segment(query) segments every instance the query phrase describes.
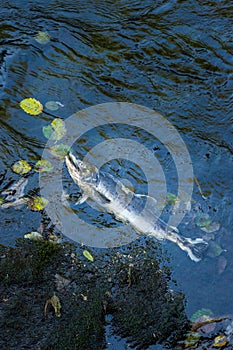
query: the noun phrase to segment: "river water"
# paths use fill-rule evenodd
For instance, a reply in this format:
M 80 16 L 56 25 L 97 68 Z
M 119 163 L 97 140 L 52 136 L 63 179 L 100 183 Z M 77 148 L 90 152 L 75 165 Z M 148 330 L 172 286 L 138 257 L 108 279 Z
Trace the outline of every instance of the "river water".
M 46 141 L 41 129 L 57 117 L 64 119 L 85 108 L 108 102 L 127 102 L 143 106 L 161 113 L 175 128 L 185 143 L 191 158 L 194 174 L 198 181 L 194 186 L 192 205 L 194 209 L 208 214 L 212 221 L 221 224 L 218 232 L 208 233 L 215 247 L 202 262 L 195 264 L 173 244 L 163 242 L 164 254 L 171 256 L 173 275 L 177 282 L 177 288 L 186 294 L 188 317 L 201 308 L 208 308 L 217 316 L 233 313 L 232 294 L 233 250 L 232 227 L 232 164 L 233 142 L 232 134 L 233 62 L 232 1 L 215 1 L 174 0 L 166 1 L 127 1 L 102 0 L 90 1 L 59 0 L 37 1 L 2 0 L 0 16 L 0 95 L 1 99 L 0 138 L 1 157 L 0 172 L 3 186 L 19 177 L 10 168 L 17 160 L 24 159 L 33 164 L 41 157 Z M 36 231 L 40 221 L 40 214 L 24 208 L 13 208 L 0 211 L 1 230 L 0 243 L 12 245 L 16 237 L 22 237 L 25 232 Z M 152 150 L 163 168 L 168 180 L 170 192 L 174 188 L 172 184 L 176 171 L 171 158 L 156 139 L 145 134 L 136 134 L 129 128 L 120 132 L 120 137 L 137 140 Z M 47 110 L 38 116 L 27 115 L 19 106 L 19 102 L 26 97 L 34 97 L 44 105 L 48 101 L 59 101 L 58 111 Z M 91 130 L 77 146 L 82 155 L 101 140 L 116 137 L 118 131 L 104 128 L 98 135 Z M 194 224 L 194 218 L 190 215 L 178 226 L 184 235 L 192 237 L 203 235 L 203 231 Z M 133 166 L 122 162 L 117 163 L 119 175 L 127 178 L 126 171 L 121 169 L 124 164 L 130 174 L 129 181 L 133 183 Z M 139 172 L 134 184 L 139 193 L 144 190 L 145 179 Z M 48 33 L 49 39 L 47 43 L 38 43 L 35 38 L 39 31 Z M 36 174 L 29 183 L 29 189 L 39 188 Z

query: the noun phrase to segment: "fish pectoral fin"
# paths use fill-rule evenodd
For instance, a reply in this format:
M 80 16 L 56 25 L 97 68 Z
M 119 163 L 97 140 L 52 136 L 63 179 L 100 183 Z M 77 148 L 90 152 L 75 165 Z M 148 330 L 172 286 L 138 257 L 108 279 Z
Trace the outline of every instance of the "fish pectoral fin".
M 139 198 L 139 197 L 148 201 L 152 204 L 153 203 L 155 205 L 158 203 L 156 199 L 150 196 L 142 194 L 134 194 L 134 196 Z
M 75 204 L 75 205 L 79 205 L 84 203 L 88 198 L 88 195 L 83 193 L 76 203 Z
M 101 204 L 103 205 L 108 204 L 111 202 L 108 198 L 99 192 L 96 192 L 95 195 L 96 200 Z

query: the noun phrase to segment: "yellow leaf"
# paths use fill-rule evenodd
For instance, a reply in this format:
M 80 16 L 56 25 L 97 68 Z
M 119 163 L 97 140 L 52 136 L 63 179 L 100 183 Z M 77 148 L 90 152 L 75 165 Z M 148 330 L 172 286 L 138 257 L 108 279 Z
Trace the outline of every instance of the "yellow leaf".
M 226 335 L 222 334 L 223 335 L 220 335 L 216 337 L 215 337 L 213 346 L 216 347 L 224 347 L 228 342 L 228 337 L 227 339 Z
M 43 210 L 48 203 L 48 200 L 42 197 L 35 197 L 31 199 L 30 198 L 29 205 L 30 210 L 35 211 L 39 211 Z
M 26 160 L 19 160 L 18 162 L 14 163 L 14 165 L 12 167 L 13 172 L 17 173 L 18 174 L 24 174 L 28 173 L 31 169 L 31 167 L 27 162 Z
M 43 108 L 43 106 L 39 101 L 34 98 L 26 98 L 20 102 L 20 107 L 27 113 L 31 115 L 38 115 L 42 112 Z
M 58 317 L 62 316 L 61 315 L 60 311 L 61 307 L 61 304 L 59 299 L 55 294 L 55 292 L 53 296 L 51 299 L 51 303 L 55 311 L 55 315 Z

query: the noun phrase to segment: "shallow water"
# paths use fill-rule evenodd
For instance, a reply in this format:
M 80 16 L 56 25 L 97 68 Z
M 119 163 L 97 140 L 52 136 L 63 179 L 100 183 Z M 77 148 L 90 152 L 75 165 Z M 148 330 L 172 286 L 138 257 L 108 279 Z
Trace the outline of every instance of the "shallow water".
M 190 317 L 199 308 L 210 308 L 215 316 L 233 313 L 232 296 L 233 247 L 232 232 L 232 155 L 233 151 L 232 132 L 232 89 L 233 85 L 232 52 L 232 5 L 230 1 L 209 1 L 204 3 L 196 1 L 131 1 L 53 1 L 4 1 L 0 14 L 1 19 L 0 76 L 1 115 L 0 144 L 1 149 L 0 172 L 3 177 L 2 186 L 6 186 L 11 180 L 17 180 L 19 176 L 11 172 L 12 163 L 22 158 L 33 164 L 40 158 L 46 143 L 41 128 L 52 121 L 55 116 L 65 119 L 82 109 L 102 103 L 120 101 L 134 103 L 159 111 L 176 129 L 183 139 L 190 154 L 195 175 L 207 200 L 203 200 L 196 184 L 194 188 L 191 214 L 184 219 L 179 228 L 184 235 L 194 237 L 204 235 L 193 220 L 193 213 L 201 210 L 211 216 L 212 221 L 221 223 L 220 229 L 213 239 L 224 250 L 220 256 L 208 257 L 199 264 L 195 264 L 177 247 L 169 243 L 164 243 L 164 253 L 172 257 L 171 263 L 178 290 L 182 290 L 187 298 L 187 312 Z M 159 140 L 145 133 L 126 128 L 114 128 L 106 126 L 99 130 L 90 130 L 73 146 L 82 156 L 96 144 L 113 137 L 127 137 L 141 143 L 153 151 L 165 173 L 169 192 L 177 191 L 176 179 L 177 175 L 173 160 Z M 40 223 L 40 214 L 24 208 L 0 210 L 1 230 L 0 244 L 13 244 L 15 239 L 30 231 L 36 230 Z M 106 169 L 129 181 L 139 193 L 147 193 L 145 177 L 135 164 L 121 160 L 105 165 Z M 47 110 L 39 116 L 30 116 L 19 108 L 19 102 L 26 97 L 36 97 L 43 105 L 52 99 L 65 105 L 54 112 Z M 39 44 L 34 38 L 38 31 L 47 32 L 51 39 L 47 44 Z M 38 173 L 30 178 L 28 190 L 38 188 Z M 93 214 L 85 203 L 82 209 L 87 216 Z M 226 260 L 226 268 L 221 273 L 222 255 Z M 104 216 L 108 223 L 114 219 Z M 96 223 L 101 225 L 101 215 Z

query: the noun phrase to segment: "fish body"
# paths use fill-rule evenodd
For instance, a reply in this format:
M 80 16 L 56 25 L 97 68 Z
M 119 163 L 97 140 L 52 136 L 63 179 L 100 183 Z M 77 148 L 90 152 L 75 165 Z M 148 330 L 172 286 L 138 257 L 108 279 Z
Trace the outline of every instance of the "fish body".
M 111 175 L 105 172 L 99 172 L 97 168 L 93 165 L 83 162 L 70 153 L 66 158 L 66 163 L 69 173 L 73 180 L 79 187 L 82 191 L 82 195 L 78 203 L 83 203 L 89 198 L 101 206 L 106 211 L 114 214 L 115 217 L 125 223 L 129 223 L 135 230 L 139 234 L 145 234 L 155 237 L 160 240 L 167 239 L 177 244 L 182 250 L 186 251 L 191 259 L 196 262 L 202 259 L 204 253 L 207 247 L 208 243 L 201 238 L 193 239 L 187 238 L 180 235 L 177 229 L 170 226 L 160 219 L 156 207 L 157 200 L 152 197 L 140 194 L 136 194 Z

